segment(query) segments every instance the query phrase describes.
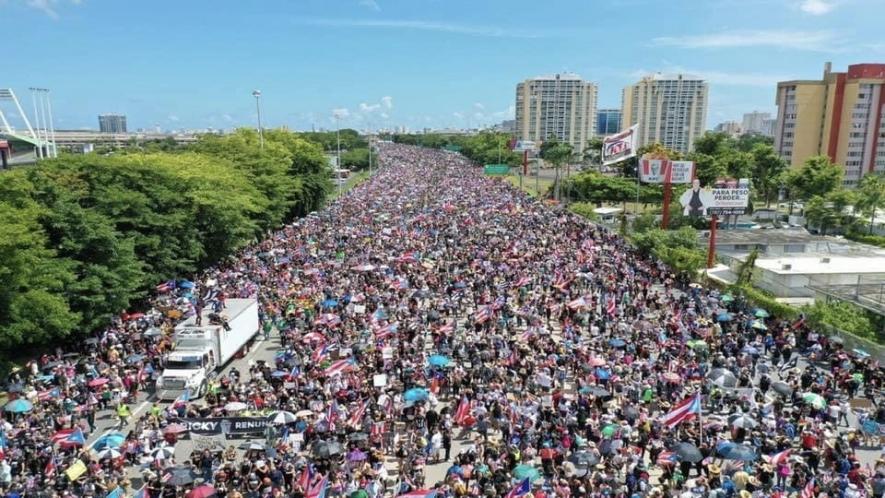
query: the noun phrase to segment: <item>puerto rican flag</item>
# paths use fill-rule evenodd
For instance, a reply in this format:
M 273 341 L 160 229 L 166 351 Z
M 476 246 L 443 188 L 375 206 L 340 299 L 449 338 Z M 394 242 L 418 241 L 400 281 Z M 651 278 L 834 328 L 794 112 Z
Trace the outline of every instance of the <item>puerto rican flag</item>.
M 774 466 L 782 463 L 786 461 L 789 456 L 791 452 L 791 449 L 788 449 L 766 457 L 770 465 Z
M 306 493 L 306 498 L 325 498 L 329 487 L 329 482 L 327 477 L 325 477 Z
M 480 306 L 475 315 L 475 323 L 480 324 L 484 323 L 488 321 L 492 318 L 493 314 L 492 308 L 489 306 Z
M 417 254 L 413 251 L 405 253 L 398 258 L 398 262 L 403 263 L 416 263 L 419 258 Z
M 803 489 L 800 495 L 800 498 L 815 498 L 815 479 L 811 478 Z
M 572 280 L 572 278 L 564 275 L 559 275 L 556 279 L 553 285 L 556 288 L 564 292 Z
M 322 333 L 316 332 L 310 332 L 302 337 L 302 342 L 314 342 L 323 343 L 326 341 L 326 337 Z
M 170 280 L 160 284 L 155 287 L 156 293 L 166 293 L 171 291 L 175 289 L 176 285 L 175 280 Z
M 370 432 L 370 438 L 377 440 L 381 438 L 385 432 L 386 426 L 385 422 L 375 422 L 371 425 Z
M 392 336 L 397 333 L 398 329 L 398 323 L 391 323 L 379 328 L 374 331 L 374 335 L 376 340 L 381 340 Z
M 612 295 L 612 297 L 608 299 L 606 310 L 609 315 L 614 316 L 616 313 L 617 308 L 615 299 Z
M 492 306 L 493 309 L 496 310 L 503 308 L 506 303 L 506 296 L 498 296 Z
M 587 307 L 588 305 L 586 298 L 582 296 L 568 303 L 567 306 L 570 310 L 576 310 Z
M 513 284 L 513 287 L 521 287 L 529 285 L 532 281 L 531 277 L 526 276 L 522 276 L 518 281 Z
M 46 477 L 50 477 L 56 474 L 57 469 L 57 465 L 55 459 L 56 458 L 51 458 L 47 464 L 44 469 L 44 474 Z
M 690 420 L 701 413 L 701 396 L 699 393 L 684 400 L 675 406 L 673 410 L 661 417 L 660 421 L 669 428 L 673 428 L 680 423 L 686 420 Z
M 323 372 L 325 376 L 332 376 L 342 374 L 353 370 L 356 365 L 356 360 L 353 358 L 348 358 L 346 359 L 338 360 L 334 362 L 328 367 Z
M 465 397 L 460 400 L 460 401 L 453 418 L 453 420 L 455 423 L 460 425 L 470 414 L 471 408 L 471 404 L 469 400 Z
M 802 314 L 799 320 L 792 324 L 791 328 L 792 330 L 796 330 L 800 328 L 805 324 L 806 318 L 804 314 Z
M 348 423 L 351 427 L 355 428 L 359 428 L 365 415 L 366 411 L 368 407 L 368 401 L 363 401 L 353 412 L 348 419 Z
M 435 498 L 437 495 L 437 491 L 433 490 L 422 489 L 418 489 L 404 494 L 400 494 L 397 498 Z
M 397 290 L 405 290 L 409 288 L 409 280 L 405 277 L 398 277 L 391 282 L 390 285 L 391 288 Z
M 312 359 L 314 363 L 320 363 L 329 356 L 329 352 L 330 346 L 327 344 L 325 344 L 315 350 L 312 355 Z
M 174 401 L 173 406 L 177 408 L 177 407 L 185 405 L 189 402 L 191 397 L 189 389 L 185 389 L 185 391 Z
M 43 402 L 47 401 L 53 398 L 56 398 L 60 396 L 60 389 L 58 388 L 48 390 L 40 391 L 37 394 L 38 401 Z
M 673 452 L 668 451 L 664 451 L 659 454 L 656 463 L 662 466 L 672 465 L 678 462 L 678 456 Z
M 329 406 L 326 413 L 326 419 L 328 426 L 328 430 L 333 433 L 337 428 L 337 421 L 339 417 L 337 406 L 337 402 L 332 402 Z
M 505 496 L 505 498 L 517 498 L 527 494 L 531 491 L 531 486 L 529 478 L 525 478 L 517 485 L 508 492 Z
M 314 323 L 316 325 L 323 325 L 331 328 L 337 326 L 341 324 L 341 320 L 339 316 L 335 314 L 329 313 L 320 315 Z
M 454 333 L 454 324 L 453 322 L 449 322 L 442 325 L 437 328 L 437 332 L 441 334 L 447 335 L 452 333 L 453 331 Z
M 309 489 L 310 485 L 314 478 L 314 472 L 312 467 L 308 462 L 305 466 L 298 480 L 298 484 L 305 492 Z

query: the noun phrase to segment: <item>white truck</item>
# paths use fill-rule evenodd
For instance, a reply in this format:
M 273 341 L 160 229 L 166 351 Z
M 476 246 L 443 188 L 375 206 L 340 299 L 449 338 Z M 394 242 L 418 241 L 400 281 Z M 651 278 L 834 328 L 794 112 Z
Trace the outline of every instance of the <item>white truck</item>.
M 196 317 L 190 317 L 176 326 L 173 339 L 173 349 L 166 355 L 164 369 L 156 384 L 157 399 L 164 400 L 176 399 L 186 391 L 192 399 L 202 397 L 207 391 L 209 377 L 218 369 L 224 366 L 256 335 L 259 329 L 258 303 L 256 299 L 227 299 L 225 308 L 217 314 L 208 309 L 204 309 L 201 324 L 197 326 Z

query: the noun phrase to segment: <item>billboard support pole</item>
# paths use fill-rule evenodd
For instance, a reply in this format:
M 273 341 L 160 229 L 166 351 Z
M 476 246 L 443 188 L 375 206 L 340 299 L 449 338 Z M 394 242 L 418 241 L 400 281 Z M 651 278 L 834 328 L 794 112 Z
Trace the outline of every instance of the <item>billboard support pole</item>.
M 715 258 L 716 238 L 717 222 L 718 220 L 717 215 L 711 215 L 710 236 L 707 261 L 707 267 L 708 269 L 713 267 Z
M 668 175 L 664 183 L 663 188 L 663 200 L 662 223 L 662 229 L 665 230 L 668 228 L 669 220 L 669 211 L 672 193 L 672 188 L 670 179 Z
M 523 185 L 523 179 L 526 174 L 527 174 L 528 154 L 528 150 L 524 150 L 523 153 L 523 158 L 522 171 L 520 177 L 520 188 L 522 191 Z

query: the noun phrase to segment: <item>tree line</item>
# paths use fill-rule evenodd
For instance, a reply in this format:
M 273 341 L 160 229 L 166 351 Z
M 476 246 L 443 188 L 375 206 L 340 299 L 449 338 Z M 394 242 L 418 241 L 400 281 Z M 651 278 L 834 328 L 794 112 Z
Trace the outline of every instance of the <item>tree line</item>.
M 263 149 L 255 131 L 243 129 L 227 136 L 207 135 L 187 147 L 163 147 L 161 151 L 148 147 L 108 154 L 69 155 L 0 174 L 0 281 L 0 351 L 8 353 L 23 347 L 39 346 L 73 339 L 106 325 L 111 317 L 145 298 L 158 282 L 176 278 L 192 278 L 197 272 L 216 263 L 289 220 L 321 208 L 332 187 L 322 145 L 285 130 L 265 130 Z

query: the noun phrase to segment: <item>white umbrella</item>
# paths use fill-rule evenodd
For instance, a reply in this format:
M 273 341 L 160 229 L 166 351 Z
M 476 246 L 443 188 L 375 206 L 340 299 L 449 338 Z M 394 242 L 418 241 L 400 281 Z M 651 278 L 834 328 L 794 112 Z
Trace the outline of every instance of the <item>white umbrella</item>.
M 225 411 L 234 412 L 246 410 L 249 406 L 247 404 L 240 402 L 228 402 L 224 407 Z
M 118 449 L 114 448 L 108 448 L 101 451 L 97 454 L 99 460 L 108 459 L 116 459 L 121 457 L 122 453 Z
M 162 446 L 157 448 L 156 448 L 151 452 L 151 456 L 156 460 L 168 460 L 174 458 L 174 448 L 167 446 Z
M 271 422 L 277 425 L 284 425 L 296 422 L 299 418 L 294 414 L 287 411 L 280 411 L 275 413 L 272 417 Z
M 304 417 L 310 417 L 314 415 L 314 412 L 310 410 L 305 409 L 299 411 L 295 413 L 295 416 L 299 418 Z

